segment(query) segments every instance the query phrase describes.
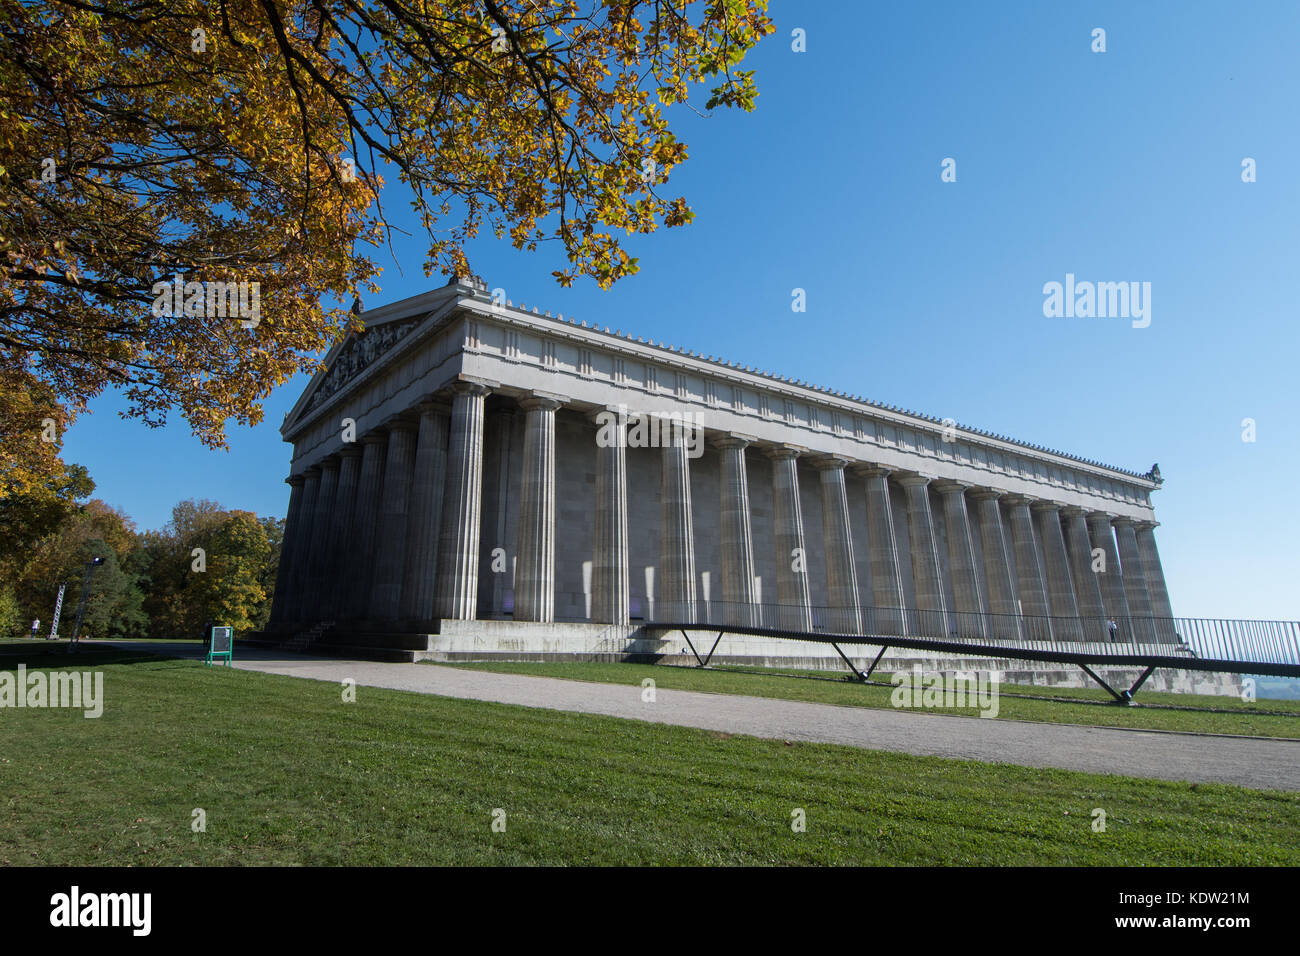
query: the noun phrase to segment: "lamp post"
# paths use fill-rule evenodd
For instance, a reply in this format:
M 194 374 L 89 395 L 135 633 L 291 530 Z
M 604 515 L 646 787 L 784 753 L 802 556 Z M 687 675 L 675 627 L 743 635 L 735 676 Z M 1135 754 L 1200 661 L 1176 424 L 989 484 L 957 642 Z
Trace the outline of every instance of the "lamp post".
M 89 597 L 90 584 L 94 569 L 104 561 L 103 557 L 94 557 L 87 563 L 82 586 L 78 610 L 73 632 L 68 649 L 69 654 L 74 653 L 79 639 L 80 628 L 82 624 Z

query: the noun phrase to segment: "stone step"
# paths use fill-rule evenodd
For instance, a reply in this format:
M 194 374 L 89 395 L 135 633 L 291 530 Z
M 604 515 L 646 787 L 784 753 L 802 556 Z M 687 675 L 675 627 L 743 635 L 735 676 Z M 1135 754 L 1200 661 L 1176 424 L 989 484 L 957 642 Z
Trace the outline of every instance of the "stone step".
M 317 639 L 316 646 L 349 646 L 398 649 L 415 651 L 428 649 L 430 633 L 357 632 L 351 630 L 339 629 L 325 632 Z

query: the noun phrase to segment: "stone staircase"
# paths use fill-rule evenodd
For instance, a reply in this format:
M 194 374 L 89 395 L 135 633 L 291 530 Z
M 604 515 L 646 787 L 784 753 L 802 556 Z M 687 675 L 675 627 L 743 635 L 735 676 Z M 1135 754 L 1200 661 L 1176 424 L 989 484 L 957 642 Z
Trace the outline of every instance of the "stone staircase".
M 630 644 L 640 630 L 640 625 L 622 624 L 612 624 L 605 627 L 592 643 L 590 649 L 583 659 L 589 662 L 606 662 L 627 660 L 628 650 Z
M 313 653 L 317 644 L 324 634 L 335 627 L 336 621 L 319 621 L 306 631 L 299 632 L 287 640 L 280 643 L 278 649 L 296 653 Z

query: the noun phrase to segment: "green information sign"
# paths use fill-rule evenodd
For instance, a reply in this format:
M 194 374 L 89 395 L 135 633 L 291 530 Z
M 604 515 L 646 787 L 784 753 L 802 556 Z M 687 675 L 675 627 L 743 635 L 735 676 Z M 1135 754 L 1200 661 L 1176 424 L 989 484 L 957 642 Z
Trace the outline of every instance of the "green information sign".
M 210 630 L 208 648 L 206 659 L 207 664 L 211 666 L 214 660 L 223 659 L 228 666 L 233 666 L 233 627 L 212 627 Z

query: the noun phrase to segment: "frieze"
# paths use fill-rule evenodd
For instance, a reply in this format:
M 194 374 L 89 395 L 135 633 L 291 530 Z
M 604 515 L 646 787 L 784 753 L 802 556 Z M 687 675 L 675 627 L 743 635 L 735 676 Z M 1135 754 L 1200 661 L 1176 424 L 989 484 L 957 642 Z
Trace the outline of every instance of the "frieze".
M 423 321 L 422 317 L 389 323 L 371 328 L 349 338 L 337 355 L 309 400 L 307 410 L 316 408 L 388 352 L 412 330 Z

